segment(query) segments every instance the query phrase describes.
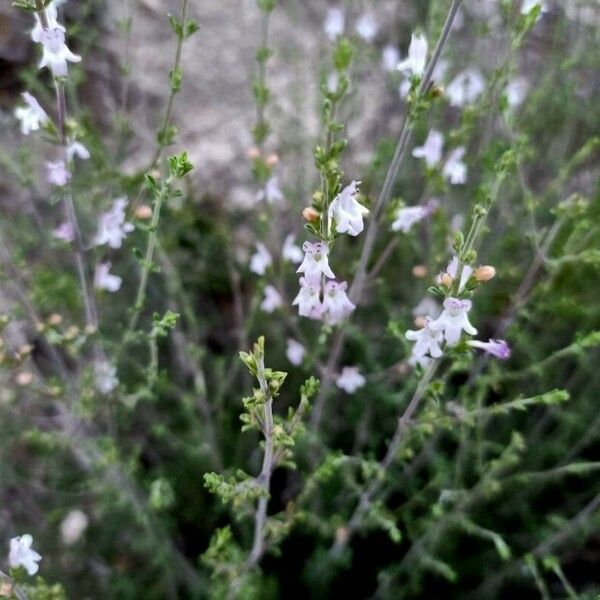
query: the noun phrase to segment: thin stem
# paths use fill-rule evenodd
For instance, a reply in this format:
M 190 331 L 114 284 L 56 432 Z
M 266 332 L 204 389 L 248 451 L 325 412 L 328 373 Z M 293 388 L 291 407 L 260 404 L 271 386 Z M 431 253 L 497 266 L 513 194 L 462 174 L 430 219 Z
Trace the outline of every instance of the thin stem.
M 273 400 L 265 376 L 264 359 L 262 355 L 257 362 L 257 377 L 259 381 L 261 390 L 265 397 L 263 434 L 265 438 L 265 448 L 261 472 L 258 478 L 259 484 L 263 487 L 264 493 L 259 499 L 255 516 L 255 524 L 253 545 L 247 563 L 248 567 L 253 567 L 260 561 L 265 549 L 264 531 L 267 515 L 271 474 L 273 470 L 274 459 L 273 438 L 273 415 L 272 406 Z
M 430 364 L 420 381 L 409 403 L 403 413 L 399 418 L 395 432 L 389 444 L 385 455 L 379 464 L 379 470 L 383 474 L 388 470 L 396 456 L 412 418 L 424 398 L 427 388 L 438 368 L 440 361 L 436 360 Z M 373 496 L 381 487 L 384 477 L 373 479 L 361 494 L 358 505 L 348 523 L 345 535 L 337 539 L 331 550 L 333 554 L 338 554 L 347 544 L 360 525 L 363 517 L 370 507 Z

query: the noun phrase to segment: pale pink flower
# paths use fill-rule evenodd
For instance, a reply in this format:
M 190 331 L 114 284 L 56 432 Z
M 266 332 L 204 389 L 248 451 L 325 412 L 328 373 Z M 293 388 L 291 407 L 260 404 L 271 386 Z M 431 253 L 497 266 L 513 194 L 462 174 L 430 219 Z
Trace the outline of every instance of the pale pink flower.
M 449 155 L 442 170 L 443 176 L 453 185 L 465 184 L 467 180 L 467 166 L 462 160 L 465 154 L 465 148 L 461 146 L 453 150 Z
M 301 248 L 295 244 L 295 236 L 292 234 L 288 234 L 285 239 L 282 250 L 282 255 L 284 259 L 292 263 L 297 264 L 302 262 L 304 255 Z
M 335 276 L 329 265 L 328 256 L 328 245 L 324 242 L 316 242 L 312 243 L 307 241 L 303 245 L 303 250 L 305 254 L 303 261 L 297 270 L 298 273 L 304 273 L 305 277 L 308 282 L 320 282 L 321 276 L 333 279 Z
M 56 161 L 54 162 L 46 162 L 47 179 L 49 183 L 61 187 L 65 186 L 71 178 L 71 172 L 68 170 L 64 161 Z
M 22 96 L 27 106 L 21 106 L 16 108 L 14 113 L 16 118 L 20 121 L 20 127 L 22 135 L 28 135 L 32 131 L 36 131 L 47 122 L 49 118 L 47 114 L 41 106 L 35 97 L 27 92 L 23 92 Z
M 313 319 L 321 319 L 323 312 L 323 307 L 320 298 L 321 287 L 320 281 L 312 282 L 303 277 L 299 280 L 300 286 L 299 292 L 292 304 L 298 306 L 299 315 Z
M 490 339 L 489 342 L 484 342 L 476 340 L 471 340 L 467 342 L 470 346 L 484 350 L 488 354 L 502 360 L 507 360 L 511 355 L 511 350 L 507 342 L 503 340 Z
M 462 269 L 458 292 L 461 292 L 464 288 L 467 282 L 471 276 L 473 272 L 473 268 L 470 266 L 465 264 Z M 454 256 L 448 265 L 446 271 L 453 279 L 456 279 L 460 263 L 459 262 L 458 257 Z
M 304 346 L 292 338 L 288 338 L 287 341 L 286 355 L 290 363 L 298 367 L 302 362 L 306 354 L 306 350 Z
M 70 511 L 63 520 L 60 525 L 60 530 L 63 543 L 68 546 L 75 544 L 81 537 L 88 526 L 89 520 L 86 514 L 82 511 L 78 509 Z
M 65 29 L 58 21 L 58 16 L 57 7 L 64 2 L 52 1 L 45 6 L 45 11 L 49 29 L 61 29 L 64 33 Z M 42 42 L 42 34 L 44 30 L 41 20 L 37 12 L 34 12 L 35 25 L 31 32 L 31 37 L 33 42 L 38 43 Z
M 273 285 L 267 285 L 264 290 L 264 298 L 260 306 L 262 310 L 268 313 L 272 313 L 273 312 L 282 305 L 283 301 L 281 296 L 277 290 Z
M 64 222 L 53 230 L 54 237 L 66 243 L 70 243 L 74 241 L 75 237 L 75 233 L 74 228 L 72 223 L 68 222 Z
M 328 9 L 324 25 L 324 30 L 328 38 L 333 41 L 334 40 L 343 33 L 345 25 L 345 18 L 344 11 L 338 7 L 332 7 Z
M 378 30 L 378 26 L 376 21 L 374 17 L 371 13 L 363 13 L 359 18 L 356 23 L 355 29 L 357 33 L 364 41 L 369 42 L 373 41 L 376 35 Z
M 107 262 L 105 263 L 99 263 L 96 267 L 94 279 L 94 287 L 105 290 L 112 293 L 117 291 L 121 288 L 122 280 L 119 276 L 114 275 L 109 272 L 111 268 L 111 262 Z
M 480 72 L 476 69 L 467 69 L 455 77 L 446 90 L 446 94 L 452 106 L 459 107 L 475 102 L 485 89 L 485 80 Z
M 459 342 L 461 334 L 463 330 L 469 335 L 473 335 L 477 334 L 477 329 L 475 329 L 469 321 L 468 314 L 472 307 L 472 302 L 469 300 L 463 300 L 451 297 L 445 300 L 443 304 L 444 309 L 440 317 L 430 326 L 443 332 L 448 346 L 454 346 Z
M 41 33 L 40 40 L 43 46 L 43 55 L 39 65 L 40 69 L 47 67 L 51 70 L 52 74 L 57 77 L 66 77 L 68 73 L 67 61 L 77 63 L 81 61 L 81 57 L 72 53 L 65 43 L 65 33 L 63 29 L 57 27 L 50 29 L 46 29 Z
M 265 201 L 269 204 L 279 204 L 285 199 L 279 185 L 279 181 L 277 176 L 272 176 L 267 181 L 264 188 L 258 192 L 256 198 L 257 202 Z
M 329 324 L 334 325 L 339 323 L 345 319 L 354 311 L 356 307 L 349 299 L 346 292 L 347 286 L 346 282 L 339 283 L 334 281 L 326 281 L 323 292 L 323 301 L 322 305 L 325 321 Z
M 427 59 L 428 45 L 426 37 L 422 34 L 412 34 L 411 41 L 408 52 L 407 58 L 402 61 L 397 65 L 397 69 L 402 72 L 412 75 L 418 76 L 422 76 L 426 67 Z
M 428 355 L 432 358 L 438 358 L 442 356 L 442 350 L 439 344 L 443 343 L 443 334 L 441 330 L 432 326 L 435 323 L 431 317 L 427 316 L 424 319 L 424 326 L 418 330 L 408 330 L 405 335 L 408 340 L 415 342 L 412 352 L 412 356 L 419 364 L 418 358 Z
M 114 200 L 110 209 L 99 217 L 99 225 L 98 232 L 94 240 L 94 245 L 101 245 L 106 244 L 110 247 L 116 249 L 122 247 L 122 242 L 129 233 L 135 229 L 131 223 L 125 222 L 125 208 L 128 202 L 125 197 Z
M 356 199 L 359 182 L 353 181 L 339 193 L 331 203 L 329 209 L 328 214 L 329 218 L 335 220 L 337 233 L 347 233 L 352 236 L 358 236 L 364 229 L 363 216 L 369 212 L 367 208 L 360 204 Z
M 347 393 L 352 394 L 357 390 L 366 384 L 366 379 L 360 372 L 358 367 L 354 366 L 345 366 L 342 370 L 341 374 L 336 378 L 336 385 Z
M 119 381 L 117 377 L 117 368 L 105 359 L 95 361 L 94 366 L 94 383 L 96 388 L 101 394 L 106 395 L 110 394 L 118 385 Z
M 256 245 L 256 253 L 251 258 L 249 267 L 251 271 L 259 275 L 264 275 L 268 267 L 272 265 L 272 259 L 271 255 L 266 247 L 263 243 L 259 242 Z
M 74 141 L 68 145 L 66 150 L 67 160 L 70 162 L 76 156 L 82 160 L 88 160 L 90 157 L 90 153 L 86 147 L 82 143 Z
M 439 163 L 442 157 L 442 153 L 444 142 L 444 137 L 439 131 L 431 129 L 423 145 L 423 146 L 413 148 L 412 155 L 416 158 L 420 158 L 424 159 L 428 167 L 433 167 Z
M 390 72 L 396 70 L 398 63 L 400 59 L 400 55 L 398 50 L 396 46 L 390 44 L 385 47 L 382 52 L 382 66 L 384 70 Z

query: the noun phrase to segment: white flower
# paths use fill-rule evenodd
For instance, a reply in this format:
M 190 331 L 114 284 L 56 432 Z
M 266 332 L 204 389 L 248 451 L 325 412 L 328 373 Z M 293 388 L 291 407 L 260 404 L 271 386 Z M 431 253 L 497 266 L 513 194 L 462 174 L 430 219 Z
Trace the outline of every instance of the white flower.
M 16 108 L 14 113 L 16 118 L 21 122 L 20 128 L 23 135 L 28 135 L 32 131 L 39 130 L 40 126 L 45 124 L 49 119 L 47 114 L 40 105 L 36 98 L 27 92 L 22 93 L 24 101 L 25 99 L 26 106 Z
M 309 282 L 306 278 L 302 277 L 299 282 L 300 286 L 299 292 L 292 304 L 298 306 L 299 315 L 313 319 L 320 319 L 323 313 L 323 309 L 320 298 L 321 287 L 319 281 L 315 282 Z
M 395 219 L 390 227 L 394 231 L 401 231 L 405 233 L 409 232 L 412 227 L 430 214 L 431 210 L 426 206 L 413 206 L 409 207 L 402 207 L 397 210 L 395 214 Z
M 311 283 L 320 283 L 321 275 L 333 279 L 335 276 L 329 265 L 328 256 L 328 245 L 324 242 L 316 242 L 312 243 L 307 241 L 302 246 L 305 255 L 303 260 L 296 273 L 304 273 L 306 280 Z
M 76 509 L 70 511 L 63 520 L 60 525 L 60 529 L 62 540 L 65 545 L 73 545 L 79 540 L 88 526 L 89 520 L 86 514 L 80 510 Z
M 462 160 L 465 154 L 465 148 L 462 146 L 455 149 L 450 153 L 442 170 L 443 176 L 453 185 L 465 184 L 467 180 L 467 166 Z
M 304 346 L 292 338 L 288 338 L 287 341 L 286 356 L 292 365 L 299 366 L 302 362 L 306 353 L 306 350 Z
M 364 386 L 366 382 L 365 377 L 360 372 L 358 367 L 354 366 L 345 366 L 342 370 L 341 374 L 337 377 L 336 382 L 337 386 L 349 394 L 353 394 L 358 389 Z
M 264 244 L 259 241 L 256 245 L 256 253 L 251 258 L 249 267 L 251 271 L 259 275 L 264 275 L 267 269 L 272 263 L 272 259 L 271 255 Z
M 267 285 L 264 290 L 265 295 L 263 301 L 260 306 L 263 311 L 270 313 L 274 312 L 278 308 L 282 305 L 283 301 L 281 296 L 275 287 L 271 285 Z
M 463 300 L 451 297 L 445 300 L 443 304 L 444 308 L 442 315 L 430 326 L 443 331 L 446 341 L 449 346 L 453 346 L 457 344 L 460 339 L 461 333 L 464 330 L 467 334 L 472 335 L 477 334 L 477 330 L 473 327 L 468 318 L 468 313 L 471 309 L 473 303 L 469 300 Z
M 97 390 L 104 395 L 110 394 L 119 384 L 116 367 L 111 364 L 107 360 L 103 359 L 104 360 L 99 360 L 94 363 L 94 382 Z
M 62 1 L 52 1 L 45 7 L 45 11 L 49 29 L 61 29 L 64 33 L 65 29 L 58 21 L 58 16 L 57 7 L 64 3 Z M 42 42 L 42 34 L 44 30 L 41 20 L 37 12 L 34 12 L 35 24 L 31 32 L 31 37 L 33 42 L 38 43 Z
M 47 179 L 49 183 L 61 187 L 65 186 L 71 178 L 71 172 L 68 170 L 64 161 L 57 161 L 55 162 L 46 162 Z
M 292 234 L 290 234 L 285 238 L 282 250 L 283 259 L 295 264 L 302 262 L 303 258 L 303 253 L 300 247 L 295 244 L 295 236 Z
M 345 16 L 343 10 L 337 7 L 330 7 L 327 13 L 324 25 L 324 30 L 329 39 L 334 40 L 343 33 L 345 25 Z
M 469 341 L 467 342 L 470 346 L 484 350 L 488 354 L 502 360 L 507 360 L 511 355 L 511 350 L 507 342 L 503 340 L 490 339 L 489 342 L 484 342 L 476 340 Z
M 505 91 L 508 104 L 511 108 L 516 108 L 523 102 L 529 90 L 529 82 L 523 77 L 518 77 L 511 80 L 508 84 Z
M 345 319 L 354 311 L 356 307 L 349 299 L 346 293 L 347 286 L 346 282 L 339 283 L 334 281 L 327 281 L 324 287 L 323 294 L 323 300 L 322 307 L 326 323 L 333 325 L 337 324 Z
M 397 65 L 397 69 L 403 72 L 411 75 L 422 76 L 426 67 L 427 59 L 428 45 L 426 37 L 422 34 L 412 34 L 411 41 L 409 48 L 407 58 L 402 61 Z
M 429 133 L 422 147 L 414 147 L 412 154 L 415 158 L 423 158 L 425 161 L 428 167 L 433 167 L 438 164 L 441 159 L 444 142 L 444 136 L 438 131 L 432 129 Z
M 392 45 L 388 45 L 383 49 L 382 56 L 382 65 L 384 70 L 389 72 L 394 71 L 397 67 L 400 57 L 398 49 Z
M 75 234 L 73 224 L 69 222 L 64 222 L 53 230 L 54 237 L 64 242 L 69 243 L 73 242 L 75 238 Z
M 446 93 L 452 106 L 459 107 L 472 103 L 481 95 L 485 88 L 485 80 L 479 71 L 475 69 L 467 69 L 455 77 L 453 81 L 447 86 Z
M 126 198 L 119 198 L 114 200 L 110 210 L 99 216 L 98 232 L 94 240 L 94 245 L 101 245 L 106 244 L 110 247 L 116 249 L 121 247 L 123 239 L 135 228 L 132 224 L 125 222 L 125 208 L 128 202 Z
M 26 534 L 10 539 L 10 547 L 8 561 L 10 568 L 24 567 L 30 576 L 38 572 L 39 567 L 38 563 L 42 558 L 40 554 L 31 549 L 33 539 L 30 534 Z
M 39 64 L 40 69 L 48 67 L 54 76 L 61 77 L 66 77 L 68 73 L 67 61 L 77 63 L 81 61 L 81 57 L 72 53 L 65 43 L 65 34 L 64 29 L 57 27 L 50 29 L 44 29 L 40 37 L 40 40 L 43 46 L 43 53 L 42 58 Z
M 441 330 L 432 326 L 435 322 L 429 316 L 425 316 L 423 329 L 415 330 L 408 330 L 405 335 L 408 340 L 416 342 L 412 350 L 412 356 L 416 358 L 428 355 L 433 358 L 437 358 L 441 357 L 443 353 L 440 345 L 443 341 L 443 334 Z
M 533 8 L 539 5 L 541 8 L 540 14 L 546 12 L 547 12 L 548 8 L 547 3 L 543 0 L 523 0 L 521 7 L 521 13 L 525 15 L 529 13 Z
M 105 263 L 100 263 L 96 266 L 94 280 L 94 286 L 98 289 L 103 289 L 109 292 L 115 292 L 119 290 L 121 286 L 122 280 L 119 276 L 114 275 L 110 273 L 111 263 L 107 262 Z
M 337 72 L 331 72 L 327 77 L 326 85 L 327 89 L 331 93 L 336 93 L 339 83 L 339 76 Z
M 73 160 L 74 156 L 78 156 L 81 160 L 88 160 L 90 157 L 90 153 L 84 145 L 76 141 L 72 141 L 67 147 L 66 151 L 67 159 L 69 162 Z
M 257 202 L 265 200 L 269 204 L 279 204 L 284 200 L 284 196 L 279 186 L 278 176 L 273 176 L 268 179 L 265 185 L 264 189 L 258 192 L 256 198 Z
M 354 181 L 341 191 L 331 203 L 329 208 L 328 215 L 330 219 L 334 219 L 336 223 L 336 231 L 339 233 L 347 233 L 352 236 L 357 236 L 363 231 L 364 227 L 363 216 L 369 212 L 367 208 L 360 204 L 355 197 L 358 191 L 358 187 L 359 182 Z
M 367 42 L 371 42 L 375 37 L 378 30 L 378 26 L 372 14 L 370 13 L 363 13 L 359 18 L 356 23 L 355 29 L 357 33 L 361 38 Z
M 463 290 L 467 282 L 471 276 L 473 272 L 473 268 L 468 265 L 463 265 L 459 286 L 459 293 Z M 458 257 L 455 256 L 448 265 L 446 271 L 453 279 L 456 279 L 458 273 L 459 263 Z

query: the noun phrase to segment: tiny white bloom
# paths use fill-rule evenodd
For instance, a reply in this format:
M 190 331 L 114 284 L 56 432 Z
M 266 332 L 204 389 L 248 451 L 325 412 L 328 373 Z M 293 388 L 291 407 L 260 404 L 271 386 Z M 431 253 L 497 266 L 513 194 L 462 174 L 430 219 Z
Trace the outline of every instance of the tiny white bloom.
M 414 147 L 412 154 L 415 158 L 420 158 L 424 159 L 428 167 L 433 167 L 439 163 L 442 157 L 442 153 L 444 142 L 444 136 L 439 131 L 431 129 L 423 145 L 419 147 Z
M 73 242 L 75 238 L 75 234 L 73 224 L 69 222 L 64 222 L 53 230 L 54 237 L 64 242 L 69 243 Z
M 257 202 L 265 201 L 269 204 L 280 204 L 284 200 L 284 196 L 279 186 L 279 181 L 277 176 L 273 176 L 268 179 L 265 185 L 264 189 L 258 192 L 256 198 Z
M 38 562 L 42 559 L 41 555 L 32 549 L 33 537 L 30 534 L 26 534 L 10 539 L 10 547 L 8 561 L 10 568 L 24 567 L 29 575 L 34 575 L 39 570 L 39 566 Z
M 49 183 L 61 187 L 65 186 L 71 178 L 71 172 L 68 170 L 64 161 L 57 161 L 55 162 L 46 162 L 47 179 Z
M 295 244 L 295 236 L 292 234 L 288 234 L 285 239 L 282 250 L 282 255 L 284 259 L 292 263 L 297 264 L 302 262 L 304 255 L 301 248 Z
M 27 92 L 23 92 L 22 96 L 25 101 L 26 106 L 17 107 L 14 113 L 16 118 L 21 122 L 20 127 L 22 135 L 28 135 L 32 131 L 39 130 L 40 126 L 45 124 L 48 120 L 48 116 L 35 97 Z
M 518 77 L 511 80 L 508 84 L 505 91 L 508 104 L 511 108 L 516 108 L 523 102 L 529 90 L 529 82 L 523 77 Z
M 357 33 L 361 38 L 367 42 L 371 42 L 375 37 L 378 30 L 378 26 L 373 15 L 370 13 L 363 13 L 359 18 L 356 23 L 355 29 Z
M 107 262 L 105 263 L 100 263 L 96 266 L 94 280 L 94 286 L 98 289 L 102 289 L 111 292 L 115 292 L 120 289 L 122 282 L 121 277 L 114 275 L 110 273 L 111 263 Z
M 434 322 L 430 316 L 424 317 L 425 322 L 423 328 L 416 330 L 408 330 L 405 335 L 408 340 L 416 342 L 412 350 L 412 357 L 421 357 L 428 355 L 433 358 L 438 358 L 442 356 L 442 350 L 440 345 L 443 341 L 443 334 L 441 330 L 432 326 Z
M 395 219 L 392 224 L 391 227 L 393 231 L 400 231 L 406 234 L 416 224 L 428 216 L 431 211 L 425 206 L 413 206 L 409 207 L 402 207 L 397 210 L 395 214 Z
M 116 367 L 106 360 L 97 360 L 94 364 L 94 381 L 96 388 L 101 394 L 106 395 L 110 394 L 119 384 Z
M 343 33 L 345 25 L 345 16 L 343 10 L 338 7 L 330 7 L 327 13 L 324 25 L 324 30 L 329 39 L 334 40 Z
M 384 70 L 389 72 L 394 71 L 397 67 L 400 57 L 399 52 L 396 46 L 390 44 L 384 47 L 382 54 L 382 65 Z
M 106 244 L 110 247 L 116 249 L 121 247 L 123 239 L 134 229 L 133 225 L 125 221 L 125 208 L 128 202 L 125 197 L 114 200 L 110 209 L 99 217 L 98 232 L 94 240 L 94 245 L 101 245 Z
M 90 157 L 90 153 L 86 147 L 82 143 L 74 141 L 68 145 L 66 150 L 67 160 L 70 162 L 76 156 L 83 160 L 88 160 Z
M 422 34 L 412 34 L 407 58 L 402 61 L 397 65 L 397 69 L 403 72 L 411 75 L 422 76 L 426 67 L 427 59 L 428 45 L 426 37 Z
M 467 176 L 468 170 L 466 165 L 463 160 L 462 160 L 465 154 L 465 147 L 461 146 L 462 147 L 455 148 L 449 155 L 443 167 L 442 171 L 444 178 L 448 180 L 453 185 L 465 184 L 467 181 Z
M 360 372 L 358 367 L 354 366 L 345 366 L 342 370 L 341 374 L 337 377 L 336 382 L 337 386 L 349 394 L 353 394 L 358 389 L 362 387 L 366 384 L 366 379 Z
M 288 338 L 287 341 L 286 355 L 291 364 L 298 366 L 301 364 L 306 354 L 306 350 L 304 346 L 292 338 Z
M 337 72 L 331 72 L 327 77 L 326 86 L 328 92 L 332 93 L 336 93 L 339 83 L 339 76 Z
M 323 309 L 320 297 L 321 288 L 320 281 L 312 282 L 303 277 L 299 280 L 300 288 L 299 292 L 291 305 L 298 306 L 299 315 L 313 319 L 320 319 L 323 313 Z
M 468 314 L 472 307 L 472 302 L 469 300 L 463 300 L 451 297 L 445 300 L 443 304 L 444 309 L 440 317 L 430 326 L 443 331 L 446 341 L 449 346 L 454 346 L 459 342 L 461 334 L 463 330 L 469 335 L 473 335 L 477 334 L 477 329 L 475 329 L 469 321 Z
M 256 253 L 251 258 L 249 267 L 251 271 L 259 275 L 264 275 L 268 267 L 272 265 L 272 259 L 271 255 L 266 247 L 263 243 L 259 242 L 256 245 Z
M 66 77 L 68 73 L 67 61 L 77 63 L 81 61 L 81 57 L 72 53 L 65 43 L 65 33 L 63 29 L 57 27 L 50 29 L 45 29 L 40 36 L 40 40 L 43 46 L 43 55 L 39 65 L 40 69 L 47 67 L 50 69 L 54 76 L 61 77 Z
M 277 290 L 273 285 L 267 285 L 264 290 L 264 297 L 263 301 L 260 306 L 262 310 L 268 313 L 272 313 L 273 312 L 282 305 L 283 301 L 281 296 Z
M 324 242 L 316 242 L 312 243 L 307 241 L 303 245 L 303 251 L 306 253 L 303 260 L 296 273 L 304 273 L 307 282 L 314 283 L 320 283 L 321 275 L 331 279 L 336 278 L 329 265 L 328 254 L 328 245 Z
M 76 543 L 81 537 L 88 526 L 89 520 L 86 514 L 82 511 L 78 509 L 70 511 L 63 520 L 60 525 L 60 530 L 63 543 L 68 546 Z
M 452 106 L 459 107 L 472 103 L 481 95 L 485 88 L 485 81 L 481 73 L 476 69 L 467 69 L 455 77 L 453 81 L 448 86 L 446 90 L 446 94 Z
M 347 286 L 346 282 L 339 283 L 334 281 L 326 281 L 323 292 L 323 301 L 322 305 L 325 321 L 329 324 L 334 325 L 339 323 L 345 319 L 354 311 L 356 307 L 349 299 L 346 292 Z
M 367 208 L 360 204 L 355 197 L 358 192 L 358 186 L 359 182 L 353 181 L 337 195 L 335 199 L 331 202 L 328 213 L 329 218 L 335 220 L 336 224 L 336 231 L 339 233 L 347 233 L 352 236 L 357 236 L 363 231 L 364 227 L 363 216 L 369 212 Z

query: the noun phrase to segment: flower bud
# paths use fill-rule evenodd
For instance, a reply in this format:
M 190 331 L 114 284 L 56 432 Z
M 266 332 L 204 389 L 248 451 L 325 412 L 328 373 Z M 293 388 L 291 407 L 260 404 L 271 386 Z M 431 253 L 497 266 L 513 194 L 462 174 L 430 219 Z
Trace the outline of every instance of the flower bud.
M 57 313 L 52 313 L 48 318 L 48 324 L 52 326 L 57 326 L 61 324 L 63 319 L 61 315 Z
M 412 271 L 413 275 L 417 278 L 424 278 L 427 274 L 427 270 L 426 266 L 422 265 L 417 265 L 413 267 Z
M 253 160 L 258 159 L 261 155 L 259 148 L 255 147 L 253 147 L 248 150 L 247 154 L 248 158 Z
M 303 211 L 303 213 L 302 213 L 304 217 L 308 222 L 313 223 L 318 221 L 320 216 L 319 212 L 312 207 L 306 207 Z
M 474 271 L 473 275 L 477 281 L 481 282 L 485 282 L 490 280 L 494 278 L 496 274 L 496 269 L 492 266 L 487 265 L 479 267 Z
M 450 287 L 455 279 L 452 276 L 447 273 L 442 273 L 440 277 L 440 283 L 446 287 Z
M 266 164 L 270 167 L 274 166 L 279 162 L 279 158 L 277 154 L 273 153 L 268 156 L 266 160 Z
M 139 219 L 147 220 L 151 218 L 153 213 L 152 209 L 149 205 L 143 204 L 136 207 L 134 211 L 135 217 Z
M 342 545 L 343 545 L 348 541 L 349 537 L 348 527 L 341 526 L 336 529 L 335 535 L 336 543 Z
M 426 319 L 422 316 L 417 316 L 414 322 L 416 327 L 420 329 L 424 327 L 425 327 L 426 321 Z
M 30 384 L 33 380 L 33 374 L 29 371 L 25 371 L 18 373 L 16 377 L 16 383 L 21 386 L 26 386 Z

